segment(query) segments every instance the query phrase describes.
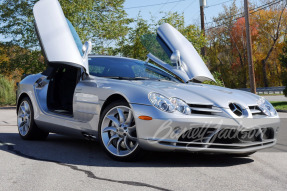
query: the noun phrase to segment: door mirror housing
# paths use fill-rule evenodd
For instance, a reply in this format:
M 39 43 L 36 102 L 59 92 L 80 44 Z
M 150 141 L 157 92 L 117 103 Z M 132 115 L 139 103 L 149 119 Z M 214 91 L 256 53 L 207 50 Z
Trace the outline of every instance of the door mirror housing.
M 174 64 L 176 64 L 178 70 L 181 66 L 180 53 L 180 52 L 181 51 L 177 50 L 174 52 L 173 53 L 170 58 L 170 61 Z
M 91 53 L 92 49 L 92 45 L 91 40 L 87 41 L 86 41 L 82 48 L 83 54 L 83 64 L 85 67 L 87 75 L 88 73 L 89 75 L 89 70 L 88 59 L 88 55 Z
M 92 50 L 92 45 L 91 40 L 87 41 L 86 41 L 82 48 L 83 53 L 83 55 L 84 53 L 83 58 L 85 58 L 89 55 L 87 54 L 90 54 Z

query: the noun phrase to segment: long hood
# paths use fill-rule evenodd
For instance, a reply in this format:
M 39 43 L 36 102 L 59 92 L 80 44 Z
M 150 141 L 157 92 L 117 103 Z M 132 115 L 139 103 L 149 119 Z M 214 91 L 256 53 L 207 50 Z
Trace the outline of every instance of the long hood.
M 242 107 L 247 108 L 252 105 L 256 105 L 259 96 L 247 92 L 221 87 L 209 85 L 199 84 L 193 83 L 185 84 L 169 82 L 145 81 L 134 81 L 130 83 L 137 84 L 137 87 L 141 86 L 147 90 L 147 91 L 151 91 L 156 92 L 168 97 L 175 97 L 179 98 L 183 100 L 189 104 L 201 104 L 212 105 L 223 108 L 229 108 L 229 103 L 239 103 Z

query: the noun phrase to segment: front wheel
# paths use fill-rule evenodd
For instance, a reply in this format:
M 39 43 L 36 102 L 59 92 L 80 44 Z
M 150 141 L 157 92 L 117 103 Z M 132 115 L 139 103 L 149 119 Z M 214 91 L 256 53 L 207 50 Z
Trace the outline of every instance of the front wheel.
M 18 129 L 20 137 L 26 140 L 30 140 L 35 139 L 41 140 L 46 139 L 49 133 L 44 131 L 43 131 L 37 127 L 34 121 L 34 112 L 32 104 L 29 98 L 28 97 L 24 97 L 20 102 L 17 114 L 17 121 Z
M 121 101 L 116 101 L 107 106 L 102 113 L 99 125 L 99 133 L 100 141 L 106 152 L 110 157 L 116 160 L 125 161 L 133 161 L 138 160 L 143 153 L 143 150 L 139 147 L 137 138 L 136 125 L 132 109 L 129 106 L 127 102 Z

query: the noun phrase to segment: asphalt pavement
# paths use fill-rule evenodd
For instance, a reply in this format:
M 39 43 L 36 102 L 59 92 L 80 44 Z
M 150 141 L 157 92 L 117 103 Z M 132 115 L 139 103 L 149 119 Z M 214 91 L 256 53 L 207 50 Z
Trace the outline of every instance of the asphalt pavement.
M 107 157 L 98 143 L 54 134 L 50 134 L 46 141 L 24 141 L 18 136 L 16 124 L 16 114 L 15 110 L 0 110 L 0 190 L 119 190 L 221 190 L 287 190 L 287 113 L 280 113 L 282 122 L 277 145 L 273 148 L 260 151 L 246 158 L 239 158 L 222 155 L 195 154 L 185 153 L 150 153 L 140 161 L 131 163 L 116 162 Z

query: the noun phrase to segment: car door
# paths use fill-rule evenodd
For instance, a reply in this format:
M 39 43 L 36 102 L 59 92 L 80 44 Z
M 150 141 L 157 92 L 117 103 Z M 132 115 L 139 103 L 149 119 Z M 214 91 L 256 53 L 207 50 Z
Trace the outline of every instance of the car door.
M 99 98 L 97 94 L 98 88 L 97 82 L 93 79 L 89 78 L 82 80 L 77 84 L 74 95 L 73 103 L 73 107 L 74 119 L 78 121 L 84 122 L 88 122 L 92 120 L 95 116 L 95 120 L 98 120 L 99 114 L 100 116 L 100 112 L 101 106 L 100 108 Z
M 85 68 L 84 69 L 87 74 L 89 73 L 88 64 L 82 56 L 83 54 L 81 41 L 79 37 L 71 23 L 67 20 L 64 14 L 60 4 L 57 0 L 40 0 L 34 5 L 33 12 L 35 20 L 35 25 L 38 36 L 43 53 L 46 60 L 50 65 L 65 64 L 77 67 Z

